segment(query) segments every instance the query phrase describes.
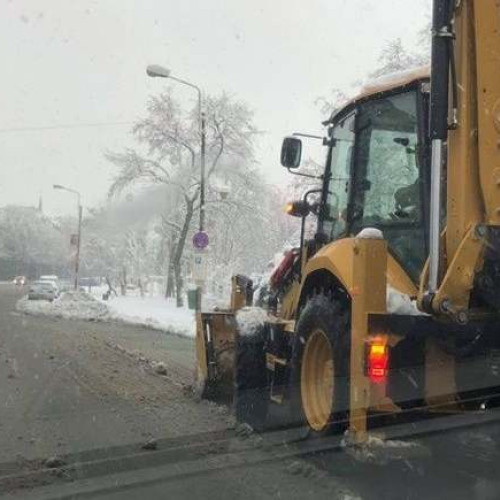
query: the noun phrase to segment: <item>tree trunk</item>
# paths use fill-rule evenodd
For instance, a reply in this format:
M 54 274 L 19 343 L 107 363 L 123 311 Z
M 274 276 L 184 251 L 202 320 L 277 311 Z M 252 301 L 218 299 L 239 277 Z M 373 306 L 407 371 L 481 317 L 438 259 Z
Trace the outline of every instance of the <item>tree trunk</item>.
M 184 221 L 175 250 L 173 262 L 176 286 L 176 301 L 177 307 L 182 307 L 184 302 L 183 299 L 183 285 L 181 264 L 186 241 L 188 231 L 193 217 L 194 211 L 193 209 L 194 201 L 186 197 L 186 212 Z
M 171 298 L 174 296 L 175 292 L 175 281 L 174 270 L 173 266 L 169 264 L 168 274 L 167 279 L 166 293 L 165 294 L 166 298 Z
M 174 254 L 176 248 L 175 244 L 171 246 L 171 250 L 169 253 L 167 277 L 167 282 L 165 294 L 165 298 L 172 298 L 175 293 L 175 281 L 174 264 L 173 260 Z
M 109 294 L 113 293 L 115 296 L 119 296 L 118 295 L 114 287 L 113 286 L 111 281 L 108 275 L 106 275 L 105 279 L 108 287 Z
M 183 282 L 181 268 L 180 264 L 176 266 L 174 274 L 175 274 L 176 296 L 176 303 L 177 307 L 182 307 L 184 303 L 183 298 Z
M 127 272 L 125 267 L 123 267 L 122 270 L 121 278 L 120 283 L 121 295 L 124 296 L 126 295 L 127 275 Z

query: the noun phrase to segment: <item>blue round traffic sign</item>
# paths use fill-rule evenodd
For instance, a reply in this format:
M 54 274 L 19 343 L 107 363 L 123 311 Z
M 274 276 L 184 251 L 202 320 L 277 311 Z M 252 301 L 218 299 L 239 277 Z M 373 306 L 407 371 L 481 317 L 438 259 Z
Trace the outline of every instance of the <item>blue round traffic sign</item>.
M 208 246 L 209 242 L 209 238 L 207 233 L 203 231 L 199 231 L 193 235 L 193 246 L 198 249 L 204 249 Z

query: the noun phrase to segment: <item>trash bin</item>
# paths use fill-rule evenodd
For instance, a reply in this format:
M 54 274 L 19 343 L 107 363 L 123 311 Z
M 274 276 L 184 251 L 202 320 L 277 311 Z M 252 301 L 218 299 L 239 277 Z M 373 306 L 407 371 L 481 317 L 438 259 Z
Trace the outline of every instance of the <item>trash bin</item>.
M 193 288 L 195 289 L 189 289 L 187 292 L 188 304 L 188 308 L 191 310 L 196 310 L 198 301 L 199 289 L 197 288 Z

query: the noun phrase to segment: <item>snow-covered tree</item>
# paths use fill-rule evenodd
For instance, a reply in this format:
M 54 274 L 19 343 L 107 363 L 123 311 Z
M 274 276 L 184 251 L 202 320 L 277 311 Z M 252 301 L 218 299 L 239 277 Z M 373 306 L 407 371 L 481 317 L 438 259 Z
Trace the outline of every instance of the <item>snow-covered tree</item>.
M 47 272 L 58 273 L 69 271 L 70 259 L 69 236 L 62 231 L 57 222 L 49 218 L 35 208 L 11 205 L 0 209 L 0 255 L 4 259 L 15 263 L 16 271 L 20 274 L 27 274 L 34 278 L 41 273 Z
M 170 91 L 150 99 L 146 116 L 135 125 L 133 133 L 138 144 L 136 149 L 129 148 L 122 152 L 109 152 L 106 156 L 118 169 L 109 193 L 113 196 L 136 184 L 161 184 L 167 187 L 168 206 L 162 215 L 162 234 L 170 240 L 171 253 L 169 257 L 175 280 L 178 306 L 182 304 L 183 277 L 182 268 L 187 240 L 200 208 L 200 160 L 199 156 L 200 130 L 199 117 L 197 108 L 185 113 Z M 253 123 L 253 113 L 244 103 L 238 102 L 226 94 L 206 97 L 207 138 L 206 153 L 206 182 L 208 186 L 216 180 L 231 184 L 234 193 L 241 187 L 250 188 L 248 172 L 254 169 L 254 155 L 253 146 L 257 131 Z M 207 220 L 215 217 L 215 211 L 221 212 L 223 205 L 242 212 L 248 209 L 251 197 L 235 196 L 225 201 L 212 204 L 207 198 Z
M 429 19 L 417 33 L 417 45 L 410 50 L 405 46 L 400 38 L 388 41 L 382 49 L 378 58 L 376 69 L 367 73 L 367 80 L 372 80 L 390 74 L 429 64 L 431 52 L 431 23 Z M 336 88 L 332 89 L 329 96 L 323 96 L 316 99 L 316 105 L 318 106 L 322 116 L 328 116 L 335 110 L 341 107 L 349 100 L 349 96 L 363 85 L 362 81 L 357 81 L 350 84 L 351 90 Z
M 406 50 L 400 38 L 398 38 L 387 43 L 387 45 L 383 48 L 378 60 L 379 64 L 378 68 L 370 74 L 370 78 L 377 78 L 389 74 L 409 69 L 414 66 L 418 66 L 420 62 L 419 58 L 415 55 Z

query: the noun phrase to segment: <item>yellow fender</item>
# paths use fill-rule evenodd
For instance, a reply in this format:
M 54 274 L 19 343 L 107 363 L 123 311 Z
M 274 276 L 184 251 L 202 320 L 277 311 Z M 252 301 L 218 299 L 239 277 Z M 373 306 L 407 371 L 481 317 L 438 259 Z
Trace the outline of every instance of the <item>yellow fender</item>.
M 320 249 L 305 265 L 300 293 L 296 295 L 295 312 L 315 286 L 319 288 L 324 287 L 325 273 L 346 291 L 351 298 L 357 293 L 356 284 L 357 279 L 354 267 L 355 247 L 361 240 L 354 238 L 346 238 L 331 243 Z M 410 296 L 417 296 L 418 292 L 417 286 L 389 252 L 387 258 L 387 283 L 401 292 Z

